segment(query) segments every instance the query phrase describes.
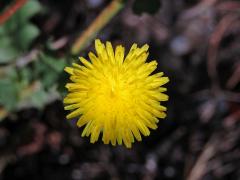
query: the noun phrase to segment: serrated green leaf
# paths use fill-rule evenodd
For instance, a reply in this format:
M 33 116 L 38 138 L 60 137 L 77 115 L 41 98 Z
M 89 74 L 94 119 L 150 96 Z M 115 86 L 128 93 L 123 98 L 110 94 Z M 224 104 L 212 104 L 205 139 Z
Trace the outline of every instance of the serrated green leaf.
M 41 11 L 41 6 L 39 2 L 35 0 L 28 0 L 28 2 L 15 14 L 17 19 L 18 16 L 18 20 L 22 22 L 26 21 Z
M 21 80 L 20 79 L 22 86 L 26 86 L 25 87 L 29 85 L 31 80 L 32 72 L 33 71 L 29 69 L 31 68 L 26 67 L 24 68 L 22 68 L 19 73 L 20 78 Z
M 58 73 L 54 71 L 52 71 L 50 70 L 49 72 L 42 77 L 42 83 L 44 87 L 48 89 L 54 85 L 54 83 L 55 85 L 58 78 Z
M 15 106 L 17 101 L 18 95 L 18 90 L 16 85 L 12 80 L 8 78 L 3 78 L 5 79 L 0 79 L 0 105 L 4 106 L 7 110 L 11 110 L 14 109 Z
M 46 103 L 48 100 L 48 96 L 46 92 L 42 89 L 39 89 L 39 90 L 35 92 L 31 95 L 30 100 L 33 106 L 38 108 L 42 108 Z
M 19 10 L 6 22 L 5 22 L 3 26 L 0 27 L 0 63 L 7 63 L 11 62 L 16 59 L 16 58 L 27 50 L 33 41 L 39 34 L 40 33 L 37 27 L 29 22 L 28 23 L 29 18 L 30 18 L 40 11 L 41 7 L 38 1 L 34 0 L 28 0 L 28 2 Z
M 66 60 L 62 58 L 58 58 L 45 54 L 41 54 L 40 59 L 34 63 L 34 67 L 33 68 L 34 70 L 32 76 L 35 78 L 39 78 L 39 76 L 44 88 L 47 89 L 51 88 L 52 86 L 56 85 L 59 78 L 59 74 L 61 74 L 66 64 Z
M 8 63 L 14 60 L 14 58 L 18 56 L 20 53 L 20 52 L 13 47 L 8 47 L 10 48 L 0 48 L 0 64 L 3 63 Z
M 5 75 L 0 78 L 0 105 L 4 106 L 7 110 L 12 110 L 15 108 L 18 97 L 18 89 L 17 75 L 16 71 L 12 68 L 10 70 L 9 68 Z
M 15 37 L 13 36 L 18 29 L 18 28 L 22 28 L 21 27 L 22 22 L 19 20 L 19 17 L 18 19 L 15 13 L 10 19 L 5 22 L 3 26 L 5 33 L 5 35 L 12 35 L 10 36 Z
M 0 36 L 0 47 L 1 49 L 5 48 L 9 48 L 9 46 L 13 45 L 11 44 L 12 42 L 10 37 L 6 36 Z
M 64 68 L 66 64 L 65 60 L 60 58 L 56 58 L 51 56 L 43 55 L 42 53 L 41 58 L 41 60 L 53 70 L 57 72 L 61 72 Z
M 32 42 L 39 34 L 40 33 L 37 27 L 31 24 L 27 24 L 21 28 L 18 33 L 18 43 L 20 47 L 22 47 L 23 50 L 27 49 Z
M 20 27 L 21 28 L 26 24 L 27 24 L 29 19 L 39 12 L 40 12 L 41 8 L 41 6 L 39 2 L 35 0 L 28 0 L 28 2 L 12 16 L 9 20 L 4 23 L 3 28 L 4 29 L 6 33 L 14 35 L 16 32 L 14 31 L 18 31 Z
M 20 54 L 19 50 L 16 49 L 12 44 L 12 39 L 11 37 L 2 35 L 1 37 L 0 35 L 0 63 L 5 63 L 12 62 L 10 61 L 14 59 L 14 58 Z
M 0 26 L 0 37 L 4 35 L 5 35 L 5 30 L 3 26 Z

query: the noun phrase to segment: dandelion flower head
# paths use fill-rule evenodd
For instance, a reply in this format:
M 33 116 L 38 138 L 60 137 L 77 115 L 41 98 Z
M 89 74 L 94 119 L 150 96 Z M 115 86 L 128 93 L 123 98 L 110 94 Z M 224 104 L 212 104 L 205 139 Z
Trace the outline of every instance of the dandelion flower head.
M 90 61 L 80 56 L 81 65 L 73 62 L 72 67 L 66 67 L 65 71 L 70 74 L 71 83 L 67 83 L 68 95 L 64 98 L 65 110 L 72 111 L 67 115 L 67 119 L 78 118 L 77 125 L 80 127 L 85 126 L 81 136 L 90 136 L 90 142 L 94 143 L 101 137 L 104 144 L 120 145 L 124 144 L 126 147 L 130 148 L 135 140 L 142 141 L 142 135 L 147 136 L 150 134 L 150 129 L 156 129 L 159 118 L 165 118 L 166 114 L 166 107 L 161 105 L 161 101 L 168 101 L 168 96 L 164 93 L 167 89 L 161 86 L 169 81 L 168 77 L 163 77 L 162 71 L 153 75 L 153 71 L 157 68 L 157 61 L 146 62 L 149 54 L 148 51 L 149 46 L 145 45 L 140 48 L 134 43 L 125 57 L 125 48 L 119 44 L 114 50 L 110 42 L 102 43 L 98 38 L 95 42 L 96 55 L 90 51 L 89 56 Z

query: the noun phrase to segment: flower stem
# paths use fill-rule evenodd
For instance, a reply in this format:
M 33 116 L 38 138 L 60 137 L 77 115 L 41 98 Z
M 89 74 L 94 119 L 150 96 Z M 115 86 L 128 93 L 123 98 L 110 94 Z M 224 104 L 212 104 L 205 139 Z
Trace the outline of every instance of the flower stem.
M 124 7 L 124 3 L 123 0 L 113 0 L 99 15 L 92 23 L 76 40 L 72 46 L 71 50 L 73 55 L 74 55 L 78 53 L 82 50 L 96 37 L 99 32 L 115 15 Z

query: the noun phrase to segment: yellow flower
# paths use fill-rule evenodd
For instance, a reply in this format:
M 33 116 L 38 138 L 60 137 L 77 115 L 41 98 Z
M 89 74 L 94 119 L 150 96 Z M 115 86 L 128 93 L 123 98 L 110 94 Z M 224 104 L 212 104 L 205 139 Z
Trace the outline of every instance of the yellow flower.
M 168 101 L 168 96 L 163 93 L 168 89 L 160 87 L 169 81 L 168 77 L 164 77 L 162 72 L 154 74 L 151 73 L 157 68 L 157 61 L 146 62 L 148 55 L 148 45 L 138 48 L 136 44 L 133 44 L 128 54 L 124 58 L 124 47 L 120 45 L 114 50 L 110 42 L 105 45 L 99 40 L 95 40 L 95 47 L 97 56 L 90 52 L 89 55 L 91 62 L 80 56 L 81 65 L 73 63 L 71 67 L 66 67 L 64 70 L 70 74 L 71 83 L 67 83 L 66 87 L 70 93 L 64 98 L 65 110 L 71 110 L 72 112 L 66 116 L 68 120 L 78 116 L 77 126 L 81 127 L 86 125 L 81 136 L 90 136 L 90 142 L 93 143 L 97 141 L 102 131 L 102 140 L 105 144 L 120 145 L 124 143 L 126 147 L 130 148 L 135 139 L 141 141 L 141 134 L 147 137 L 150 133 L 149 129 L 157 129 L 158 118 L 165 118 L 166 114 L 166 108 L 160 104 L 160 101 Z

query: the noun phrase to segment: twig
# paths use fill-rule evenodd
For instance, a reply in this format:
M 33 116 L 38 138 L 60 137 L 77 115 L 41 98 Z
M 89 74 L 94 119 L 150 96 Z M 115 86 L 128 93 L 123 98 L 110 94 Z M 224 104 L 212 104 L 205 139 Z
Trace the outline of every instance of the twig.
M 185 11 L 180 17 L 180 19 L 185 20 L 187 20 L 195 18 L 201 14 L 202 14 L 216 3 L 219 0 L 201 0 L 197 5 Z
M 4 13 L 0 15 L 0 25 L 1 25 L 9 19 L 13 14 L 27 2 L 27 0 L 15 0 L 15 2 L 3 12 Z
M 207 169 L 207 163 L 209 159 L 213 156 L 216 150 L 216 146 L 217 142 L 218 141 L 216 136 L 212 136 L 211 138 L 205 146 L 203 151 L 197 160 L 190 173 L 187 179 L 188 180 L 201 180 L 205 173 Z
M 233 102 L 240 103 L 240 93 L 235 92 L 237 93 L 230 91 L 223 91 L 224 95 L 225 95 L 225 99 L 228 101 Z
M 83 49 L 96 37 L 98 33 L 114 16 L 123 8 L 124 4 L 123 0 L 113 0 L 100 14 L 92 23 L 83 33 L 74 43 L 71 50 L 72 52 L 72 54 L 76 54 L 80 52 Z
M 235 67 L 234 71 L 232 75 L 227 82 L 226 87 L 229 89 L 233 89 L 240 81 L 240 63 L 237 63 L 235 66 Z
M 239 11 L 240 7 L 240 3 L 236 1 L 226 1 L 228 2 L 223 2 L 218 5 L 217 6 L 218 11 L 226 12 L 227 11 Z
M 212 82 L 212 87 L 216 92 L 219 91 L 219 85 L 217 71 L 217 54 L 219 46 L 220 43 L 225 33 L 238 18 L 239 17 L 238 15 L 230 14 L 228 15 L 227 15 L 222 19 L 218 25 L 210 38 L 208 53 L 207 69 L 208 73 L 209 76 Z
M 238 110 L 237 110 L 229 115 L 225 118 L 224 117 L 224 121 L 223 122 L 225 127 L 230 128 L 234 127 L 234 126 L 237 122 L 238 121 L 240 120 L 240 109 Z

